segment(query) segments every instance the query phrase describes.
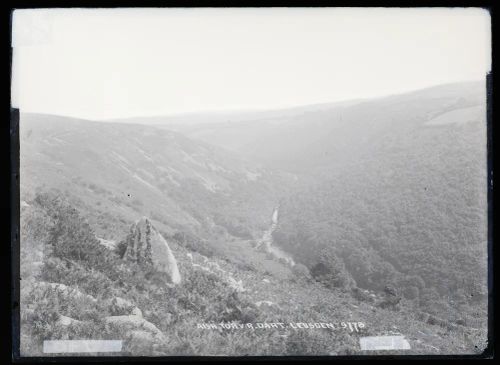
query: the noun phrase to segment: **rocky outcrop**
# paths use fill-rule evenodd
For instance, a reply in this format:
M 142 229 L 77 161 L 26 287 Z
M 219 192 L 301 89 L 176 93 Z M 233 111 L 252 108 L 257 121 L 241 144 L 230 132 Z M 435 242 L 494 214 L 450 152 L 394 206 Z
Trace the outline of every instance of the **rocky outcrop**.
M 181 277 L 176 260 L 168 244 L 161 234 L 157 231 L 148 218 L 143 217 L 131 227 L 130 233 L 126 239 L 125 245 L 126 247 L 123 256 L 124 259 L 142 264 L 151 264 L 156 270 L 168 274 L 172 283 L 178 285 L 181 281 Z

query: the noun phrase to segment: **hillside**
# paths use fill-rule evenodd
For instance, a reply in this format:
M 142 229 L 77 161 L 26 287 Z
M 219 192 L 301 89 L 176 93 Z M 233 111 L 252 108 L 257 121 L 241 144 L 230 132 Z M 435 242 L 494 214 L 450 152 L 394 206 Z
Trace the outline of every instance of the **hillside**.
M 20 164 L 22 196 L 24 200 L 32 199 L 36 191 L 56 189 L 62 194 L 71 198 L 79 209 L 86 211 L 99 236 L 109 240 L 117 240 L 116 234 L 123 231 L 138 215 L 150 216 L 164 231 L 174 234 L 178 232 L 192 234 L 202 239 L 208 239 L 226 234 L 249 238 L 267 228 L 267 221 L 278 196 L 285 194 L 286 187 L 294 184 L 291 174 L 274 172 L 258 164 L 247 162 L 206 143 L 192 141 L 180 134 L 148 126 L 128 124 L 102 123 L 48 115 L 22 114 L 20 126 L 21 151 Z
M 396 354 L 402 350 L 364 351 L 358 347 L 360 338 L 371 336 L 403 336 L 412 348 L 404 354 L 480 353 L 485 346 L 483 333 L 458 325 L 432 321 L 408 309 L 406 300 L 398 305 L 382 305 L 388 301 L 382 294 L 355 295 L 340 288 L 328 288 L 311 277 L 307 270 L 292 269 L 257 252 L 242 265 L 219 256 L 210 258 L 186 248 L 174 240 L 168 242 L 176 258 L 182 279 L 180 284 L 173 286 L 151 266 L 131 261 L 99 243 L 87 222 L 65 199 L 51 194 L 42 194 L 22 206 L 21 218 L 23 243 L 21 249 L 21 353 L 26 356 L 41 356 L 44 339 L 123 339 L 123 351 L 112 355 L 154 356 L 185 355 L 303 355 Z M 92 353 L 87 355 L 109 355 L 109 353 Z
M 275 234 L 276 241 L 286 250 L 292 253 L 296 260 L 310 266 L 318 260 L 320 248 L 324 246 L 331 248 L 337 257 L 341 257 L 348 273 L 354 278 L 358 286 L 373 290 L 382 290 L 384 286 L 390 284 L 398 288 L 409 298 L 415 301 L 416 307 L 452 321 L 461 320 L 485 327 L 487 295 L 487 218 L 485 129 L 484 120 L 465 124 L 421 125 L 404 135 L 381 141 L 380 147 L 368 157 L 335 170 L 328 171 L 328 177 L 282 201 L 280 226 Z

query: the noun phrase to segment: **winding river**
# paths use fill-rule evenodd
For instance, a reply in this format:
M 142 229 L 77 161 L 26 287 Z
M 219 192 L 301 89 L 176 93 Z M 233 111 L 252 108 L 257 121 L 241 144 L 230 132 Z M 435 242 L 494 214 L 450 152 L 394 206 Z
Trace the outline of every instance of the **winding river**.
M 257 249 L 258 249 L 271 255 L 275 259 L 283 261 L 287 264 L 291 266 L 295 265 L 293 258 L 287 253 L 278 247 L 277 248 L 274 244 L 272 235 L 277 228 L 279 221 L 279 205 L 274 210 L 272 215 L 270 228 L 264 232 L 262 238 L 257 245 Z

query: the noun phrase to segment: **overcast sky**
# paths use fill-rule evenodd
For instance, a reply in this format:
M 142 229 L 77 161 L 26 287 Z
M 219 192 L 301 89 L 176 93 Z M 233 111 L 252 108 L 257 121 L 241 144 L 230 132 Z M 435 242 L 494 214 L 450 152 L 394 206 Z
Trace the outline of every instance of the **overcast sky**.
M 88 9 L 18 10 L 13 14 L 13 104 L 24 111 L 66 115 L 92 119 L 101 119 L 149 115 L 161 115 L 215 110 L 264 109 L 387 95 L 444 83 L 483 79 L 490 66 L 490 17 L 487 11 L 480 9 L 377 9 L 275 8 L 271 9 L 152 9 L 92 10 Z

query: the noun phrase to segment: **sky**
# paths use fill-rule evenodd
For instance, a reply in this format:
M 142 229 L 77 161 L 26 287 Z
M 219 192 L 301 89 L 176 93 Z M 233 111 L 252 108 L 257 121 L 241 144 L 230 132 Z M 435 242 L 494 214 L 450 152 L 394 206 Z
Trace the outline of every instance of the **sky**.
M 491 20 L 487 10 L 474 8 L 372 8 L 327 8 L 141 9 L 52 9 L 16 10 L 13 15 L 12 34 L 13 56 L 12 85 L 12 104 L 22 111 L 64 115 L 95 120 L 211 111 L 268 109 L 362 98 L 379 97 L 451 82 L 482 80 L 491 67 Z

